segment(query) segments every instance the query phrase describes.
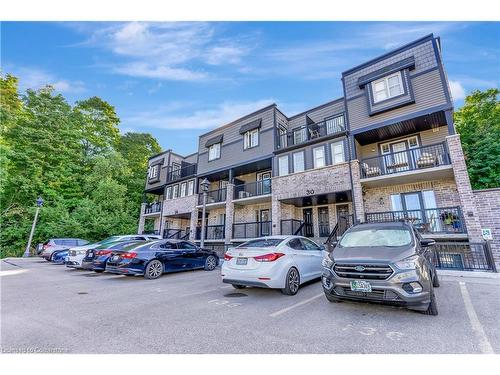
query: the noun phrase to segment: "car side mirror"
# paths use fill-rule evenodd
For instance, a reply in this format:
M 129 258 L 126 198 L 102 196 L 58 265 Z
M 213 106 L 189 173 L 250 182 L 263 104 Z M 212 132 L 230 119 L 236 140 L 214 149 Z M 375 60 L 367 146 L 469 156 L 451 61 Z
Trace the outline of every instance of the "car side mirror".
M 420 242 L 421 246 L 424 247 L 429 247 L 435 245 L 436 241 L 432 239 L 422 239 Z

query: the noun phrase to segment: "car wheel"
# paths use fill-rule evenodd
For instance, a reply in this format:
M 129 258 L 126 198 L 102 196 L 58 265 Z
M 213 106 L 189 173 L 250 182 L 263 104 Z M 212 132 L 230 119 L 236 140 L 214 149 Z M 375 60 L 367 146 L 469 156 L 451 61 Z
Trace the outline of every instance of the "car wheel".
M 440 284 L 436 270 L 434 270 L 434 276 L 432 280 L 433 282 L 433 287 L 437 287 L 436 288 L 440 286 Z
M 147 265 L 145 270 L 144 277 L 148 279 L 156 279 L 162 275 L 163 271 L 163 265 L 161 261 L 155 259 L 155 260 L 150 261 Z
M 204 268 L 207 271 L 211 271 L 215 269 L 217 265 L 217 259 L 212 255 L 211 255 L 206 258 Z
M 295 267 L 291 267 L 286 276 L 285 283 L 285 288 L 281 290 L 283 294 L 288 295 L 295 295 L 298 291 L 300 283 L 300 277 L 299 272 Z
M 423 313 L 427 315 L 437 316 L 438 314 L 437 304 L 433 288 L 431 290 L 431 301 L 429 304 L 428 309 Z
M 245 285 L 233 284 L 232 283 L 233 288 L 238 289 L 243 289 L 247 287 Z
M 338 303 L 342 302 L 341 300 L 336 297 L 329 294 L 326 294 L 325 292 L 325 296 L 328 301 L 332 303 Z

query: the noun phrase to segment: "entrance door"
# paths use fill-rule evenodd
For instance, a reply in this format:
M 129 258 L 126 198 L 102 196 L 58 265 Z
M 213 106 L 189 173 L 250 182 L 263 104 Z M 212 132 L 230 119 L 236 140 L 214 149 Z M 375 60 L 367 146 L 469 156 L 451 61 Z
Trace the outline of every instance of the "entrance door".
M 336 206 L 337 216 L 338 230 L 337 234 L 340 236 L 341 235 L 348 229 L 350 225 L 349 220 L 349 206 L 344 204 L 342 205 L 338 205 Z
M 312 237 L 314 236 L 313 227 L 313 217 L 312 208 L 307 208 L 303 209 L 304 230 L 304 236 L 307 237 Z
M 318 210 L 318 214 L 319 236 L 322 237 L 328 237 L 329 235 L 330 230 L 329 223 L 329 214 L 328 207 L 319 207 Z
M 265 172 L 259 173 L 257 175 L 257 194 L 260 195 L 270 194 L 271 192 L 271 179 L 272 175 L 270 170 Z
M 268 236 L 271 234 L 270 231 L 270 218 L 269 209 L 262 209 L 264 210 L 260 210 L 260 220 L 259 224 L 260 236 Z

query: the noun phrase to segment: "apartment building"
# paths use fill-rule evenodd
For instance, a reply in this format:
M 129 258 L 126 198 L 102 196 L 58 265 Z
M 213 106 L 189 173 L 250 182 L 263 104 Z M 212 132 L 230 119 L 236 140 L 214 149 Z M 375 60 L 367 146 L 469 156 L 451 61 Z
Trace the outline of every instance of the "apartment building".
M 453 103 L 442 61 L 440 39 L 431 34 L 343 72 L 341 79 L 344 96 L 290 117 L 273 104 L 201 135 L 196 153 L 183 157 L 170 150 L 150 158 L 145 192 L 156 195 L 158 203 L 142 205 L 139 232 L 144 231 L 144 220 L 154 220 L 154 229 L 166 237 L 200 240 L 202 194 L 199 188 L 200 181 L 206 178 L 210 183 L 206 207 L 206 244 L 236 244 L 259 236 L 297 233 L 322 241 L 340 235 L 354 222 L 395 220 L 404 218 L 413 222 L 423 235 L 445 241 L 481 241 L 481 228 L 476 203 L 467 172 L 459 137 L 453 125 Z

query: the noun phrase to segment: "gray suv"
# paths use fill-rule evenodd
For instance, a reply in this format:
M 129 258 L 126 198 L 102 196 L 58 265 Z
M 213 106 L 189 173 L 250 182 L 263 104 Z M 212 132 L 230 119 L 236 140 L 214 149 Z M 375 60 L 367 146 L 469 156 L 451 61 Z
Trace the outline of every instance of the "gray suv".
M 431 246 L 436 242 L 431 239 L 423 239 L 410 223 L 399 222 L 377 223 L 359 224 L 346 231 L 331 253 L 326 254 L 322 264 L 323 268 L 322 283 L 326 298 L 331 302 L 339 302 L 343 300 L 352 300 L 385 303 L 402 306 L 436 316 L 438 312 L 434 288 L 439 286 L 439 281 L 433 261 L 434 253 Z

